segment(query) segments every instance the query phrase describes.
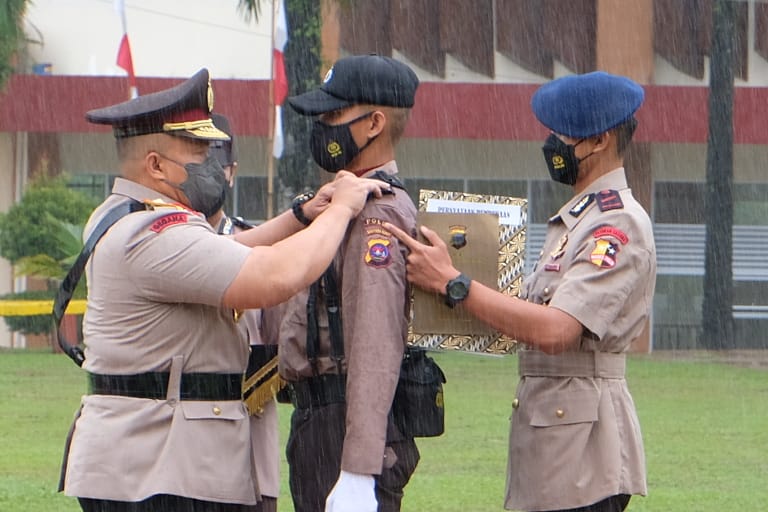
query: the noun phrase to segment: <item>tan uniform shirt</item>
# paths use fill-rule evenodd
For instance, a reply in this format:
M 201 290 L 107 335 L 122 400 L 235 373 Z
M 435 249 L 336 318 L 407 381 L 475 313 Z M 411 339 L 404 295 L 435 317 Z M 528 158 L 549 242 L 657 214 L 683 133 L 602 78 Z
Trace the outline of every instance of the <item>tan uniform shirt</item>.
M 407 193 L 401 189 L 394 189 L 394 194 L 368 202 L 358 217 L 351 223 L 336 260 L 340 283 L 345 355 L 344 368 L 347 374 L 346 397 L 347 408 L 346 429 L 341 466 L 343 470 L 363 474 L 380 474 L 383 466 L 388 416 L 398 379 L 402 357 L 407 340 L 410 301 L 405 272 L 405 249 L 393 235 L 382 228 L 382 222 L 387 221 L 415 235 L 416 209 Z M 304 290 L 288 303 L 281 330 L 280 351 L 280 373 L 289 382 L 312 376 L 312 368 L 306 356 L 306 306 L 308 293 Z M 324 303 L 318 304 L 320 335 L 319 374 L 336 373 L 335 363 L 330 359 L 330 341 Z M 397 173 L 396 163 L 392 161 L 379 168 L 391 174 Z
M 159 493 L 178 495 L 197 499 L 254 504 L 258 496 L 251 459 L 249 421 L 242 401 L 179 401 L 179 381 L 181 372 L 244 373 L 248 356 L 248 346 L 235 325 L 232 310 L 221 307 L 221 297 L 243 265 L 250 249 L 213 231 L 202 215 L 186 210 L 163 207 L 126 215 L 106 233 L 94 250 L 86 270 L 88 289 L 87 312 L 84 319 L 85 367 L 89 372 L 117 375 L 170 370 L 168 400 L 156 400 L 117 396 L 89 395 L 82 397 L 80 417 L 76 421 L 66 470 L 65 491 L 67 495 L 134 502 Z M 158 200 L 159 193 L 126 180 L 117 178 L 112 195 L 90 216 L 86 236 L 110 208 L 127 198 Z
M 264 404 L 259 415 L 250 415 L 251 444 L 255 469 L 256 480 L 262 496 L 278 498 L 280 491 L 280 452 L 277 402 L 273 400 Z M 260 309 L 245 310 L 238 321 L 239 328 L 251 346 L 268 344 L 272 345 L 277 343 L 277 332 L 264 333 L 265 320 L 274 317 L 272 313 L 277 307 L 264 311 Z M 227 219 L 224 229 L 220 230 L 220 234 L 232 234 L 243 231 Z
M 605 356 L 621 362 L 621 373 L 606 378 L 595 376 L 548 376 L 521 376 L 513 409 L 510 439 L 506 508 L 518 510 L 549 510 L 581 507 L 615 494 L 646 494 L 645 460 L 640 429 L 635 407 L 623 376 L 623 356 Z M 656 278 L 656 257 L 651 222 L 646 212 L 633 197 L 627 185 L 624 170 L 620 168 L 596 180 L 589 188 L 569 202 L 549 221 L 544 248 L 532 274 L 526 281 L 521 298 L 563 310 L 584 325 L 585 333 L 575 351 L 621 354 L 627 351 L 632 340 L 640 334 L 649 316 Z M 570 357 L 567 353 L 560 357 L 543 357 L 545 366 Z M 521 353 L 521 369 L 527 354 Z M 581 374 L 578 367 L 571 375 Z

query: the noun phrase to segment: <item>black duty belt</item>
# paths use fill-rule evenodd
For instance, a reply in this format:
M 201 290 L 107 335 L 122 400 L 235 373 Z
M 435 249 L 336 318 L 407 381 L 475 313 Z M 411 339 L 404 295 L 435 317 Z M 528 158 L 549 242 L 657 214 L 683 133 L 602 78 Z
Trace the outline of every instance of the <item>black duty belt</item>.
M 335 403 L 345 403 L 346 374 L 326 374 L 309 378 L 294 382 L 289 382 L 288 387 L 293 405 L 298 409 L 305 409 L 324 406 Z
M 126 375 L 108 375 L 89 373 L 89 388 L 91 394 L 124 396 L 129 397 L 148 399 L 167 399 L 169 372 L 149 372 L 140 374 Z M 186 373 L 181 375 L 180 392 L 181 400 L 219 401 L 242 400 L 243 374 L 193 373 Z

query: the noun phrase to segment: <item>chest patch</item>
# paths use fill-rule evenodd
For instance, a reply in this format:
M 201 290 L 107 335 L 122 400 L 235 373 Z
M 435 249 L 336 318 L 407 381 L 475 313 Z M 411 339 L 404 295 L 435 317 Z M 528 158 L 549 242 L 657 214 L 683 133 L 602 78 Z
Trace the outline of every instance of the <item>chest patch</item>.
M 392 260 L 391 250 L 392 242 L 392 233 L 382 227 L 383 220 L 376 218 L 366 218 L 363 222 L 363 226 L 366 246 L 364 256 L 364 263 L 368 266 L 376 268 L 386 268 L 391 264 Z
M 158 233 L 170 226 L 187 223 L 188 221 L 188 212 L 178 212 L 163 216 L 155 221 L 150 228 L 153 232 Z
M 615 267 L 619 250 L 619 246 L 608 239 L 600 238 L 595 241 L 595 247 L 590 256 L 590 260 L 593 264 L 602 269 L 609 269 Z

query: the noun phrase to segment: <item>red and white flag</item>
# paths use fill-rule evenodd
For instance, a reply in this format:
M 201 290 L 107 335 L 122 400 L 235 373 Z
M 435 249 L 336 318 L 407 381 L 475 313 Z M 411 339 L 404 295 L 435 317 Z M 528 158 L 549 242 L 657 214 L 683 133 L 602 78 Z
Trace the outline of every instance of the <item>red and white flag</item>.
M 285 11 L 284 0 L 275 0 L 278 4 L 275 12 L 273 58 L 272 82 L 273 88 L 273 99 L 275 107 L 275 111 L 273 141 L 273 156 L 278 159 L 282 156 L 284 148 L 284 141 L 282 125 L 282 105 L 288 94 L 288 83 L 285 69 L 284 58 L 284 49 L 288 40 L 288 31 Z
M 128 75 L 130 90 L 130 98 L 134 98 L 138 97 L 138 91 L 136 81 L 136 77 L 134 71 L 133 62 L 127 30 L 127 25 L 125 13 L 125 4 L 124 0 L 115 0 L 115 9 L 120 17 L 122 25 L 123 33 L 118 52 L 116 62 L 118 66 L 126 71 Z

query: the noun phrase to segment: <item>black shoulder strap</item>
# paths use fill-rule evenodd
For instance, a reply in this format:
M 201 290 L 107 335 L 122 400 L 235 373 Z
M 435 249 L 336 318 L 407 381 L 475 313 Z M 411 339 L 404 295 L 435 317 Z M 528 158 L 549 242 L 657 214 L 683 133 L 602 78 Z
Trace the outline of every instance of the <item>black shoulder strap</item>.
M 237 227 L 243 230 L 251 229 L 255 227 L 254 225 L 243 218 L 239 216 L 234 217 L 230 217 L 231 222 Z
M 393 187 L 399 188 L 403 190 L 407 190 L 405 186 L 399 178 L 395 175 L 389 174 L 382 170 L 378 170 L 370 176 L 370 178 L 379 180 L 389 184 Z
M 344 358 L 344 344 L 343 325 L 341 317 L 341 303 L 338 288 L 337 275 L 333 262 L 320 278 L 310 286 L 306 309 L 307 313 L 306 353 L 314 373 L 318 374 L 317 361 L 319 354 L 319 328 L 317 312 L 317 298 L 322 284 L 329 328 L 329 334 L 331 346 L 331 359 L 336 365 L 338 374 L 342 374 L 342 362 Z
M 131 201 L 119 204 L 109 211 L 96 227 L 84 245 L 78 257 L 59 287 L 54 302 L 52 312 L 56 328 L 58 343 L 62 349 L 78 366 L 82 366 L 85 359 L 84 353 L 80 347 L 70 344 L 66 339 L 60 329 L 61 320 L 81 277 L 91 253 L 100 239 L 113 224 L 127 214 L 146 209 L 146 205 L 138 201 L 132 200 Z

